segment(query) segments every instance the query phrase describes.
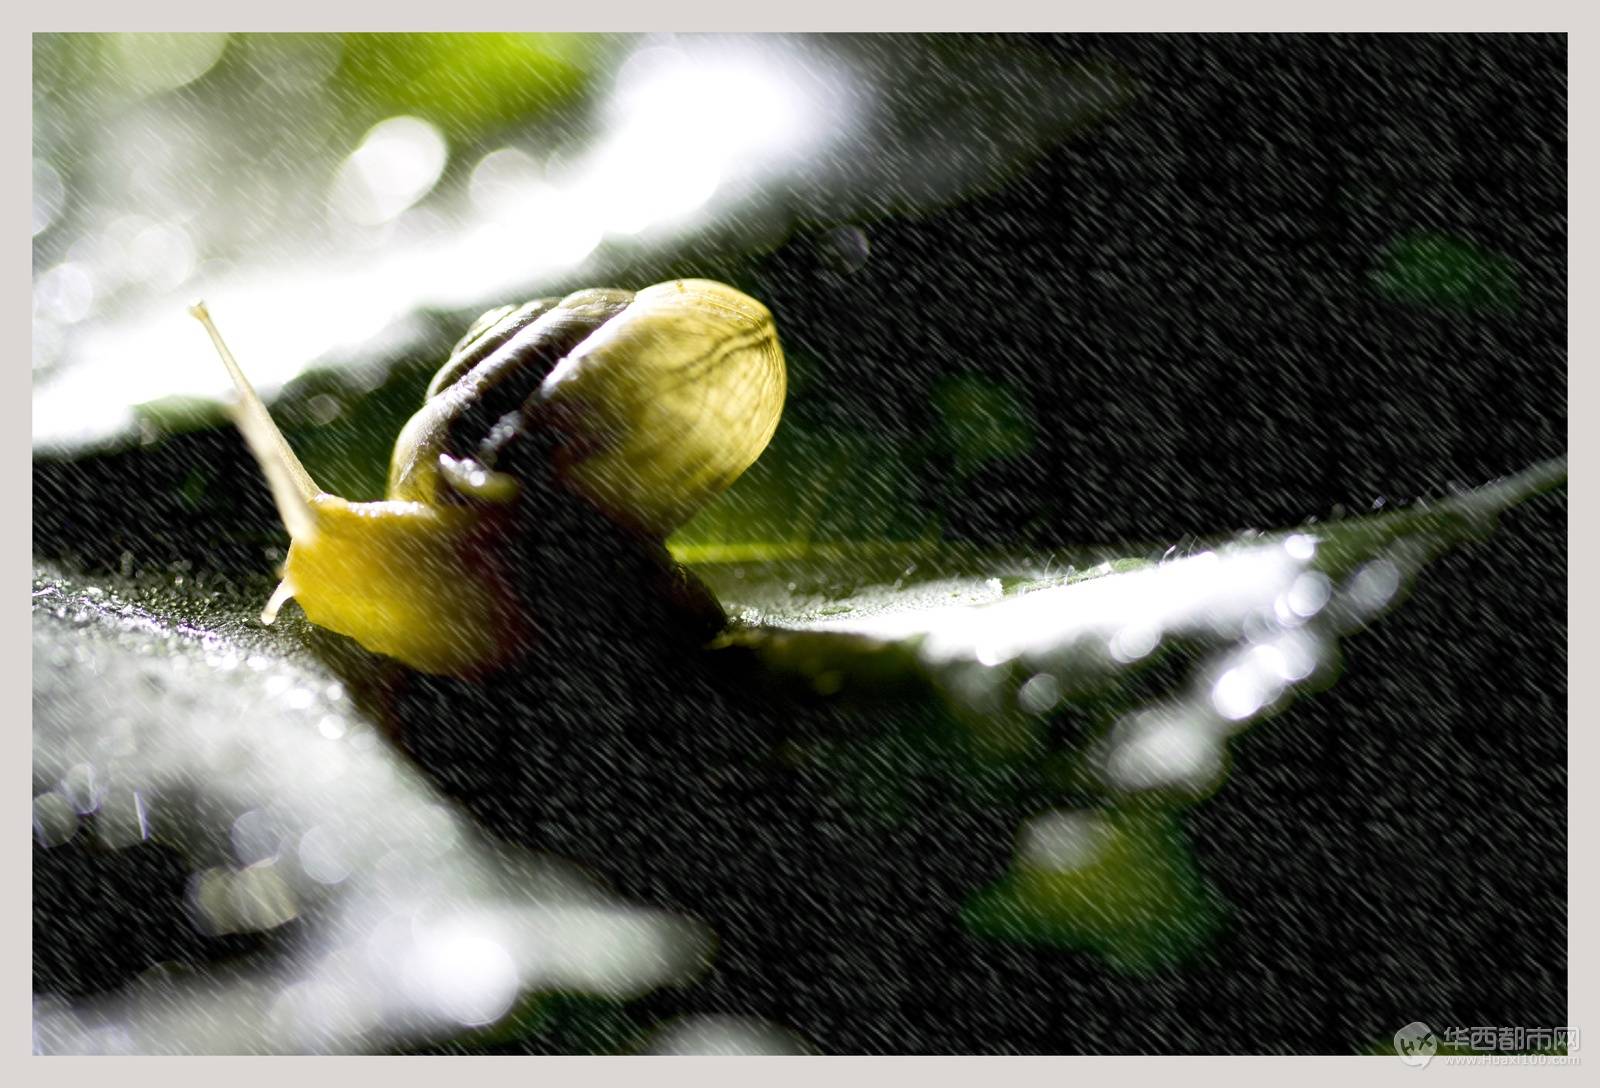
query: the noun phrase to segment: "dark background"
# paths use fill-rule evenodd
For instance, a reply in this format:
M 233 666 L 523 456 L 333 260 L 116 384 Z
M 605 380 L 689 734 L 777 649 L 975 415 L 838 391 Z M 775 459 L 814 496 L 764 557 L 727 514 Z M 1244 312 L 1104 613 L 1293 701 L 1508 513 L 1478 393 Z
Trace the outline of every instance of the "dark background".
M 959 473 L 938 450 L 917 460 L 909 504 L 938 511 L 944 536 L 995 548 L 1112 544 L 1137 555 L 1190 537 L 1277 527 L 1441 495 L 1566 452 L 1566 50 L 1564 37 L 1071 37 L 1045 42 L 1065 59 L 1110 59 L 1134 79 L 1139 93 L 1111 117 L 1065 142 L 1000 189 L 942 211 L 861 222 L 871 256 L 851 272 L 830 257 L 828 225 L 808 224 L 769 254 L 673 269 L 726 277 L 767 302 L 777 316 L 796 379 L 786 424 L 916 444 L 936 423 L 932 392 L 949 375 L 979 371 L 1018 392 L 1033 422 L 1030 450 Z M 687 1010 L 770 1015 L 827 1052 L 1349 1052 L 1379 1045 L 1404 1023 L 1549 1027 L 1566 1022 L 1566 499 L 1551 496 L 1507 517 L 1500 535 L 1438 561 L 1399 610 L 1348 644 L 1341 682 L 1241 739 L 1224 789 L 1188 817 L 1203 868 L 1233 908 L 1224 933 L 1199 963 L 1142 980 L 1114 974 L 1086 956 L 976 940 L 930 908 L 897 919 L 898 894 L 860 897 L 863 879 L 905 889 L 934 871 L 953 886 L 1003 869 L 1020 810 L 951 826 L 933 805 L 923 842 L 896 842 L 846 868 L 805 849 L 789 875 L 693 865 L 663 892 L 661 842 L 632 849 L 594 831 L 593 858 L 622 889 L 688 899 L 725 939 L 719 973 L 693 989 L 657 994 L 628 1014 L 641 1022 Z M 232 436 L 208 431 L 139 452 L 149 490 L 107 488 L 133 455 L 35 465 L 35 551 L 110 570 L 129 540 L 88 539 L 136 500 L 161 506 L 162 464 L 243 463 Z M 35 853 L 36 906 L 78 902 L 86 875 L 112 899 L 122 871 L 166 950 L 111 939 L 101 949 L 59 948 L 36 932 L 35 988 L 92 991 L 155 958 L 212 953 L 165 921 L 146 857 L 97 858 L 62 850 Z M 1376 278 L 1398 241 L 1446 235 L 1510 268 L 1514 287 L 1399 298 Z M 739 806 L 710 822 L 801 821 L 815 800 Z M 223 523 L 271 522 L 264 488 L 208 508 Z M 136 560 L 158 566 L 194 545 L 143 534 Z M 798 915 L 783 880 L 803 881 L 825 905 Z M 69 491 L 79 514 L 52 516 L 38 498 Z M 259 549 L 241 549 L 240 569 L 259 567 Z
M 873 405 L 882 427 L 925 425 L 928 386 L 937 375 L 971 367 L 1016 381 L 1039 418 L 1039 449 L 960 495 L 958 530 L 985 540 L 1006 540 L 1035 516 L 1052 541 L 1150 540 L 1194 532 L 1287 525 L 1309 516 L 1473 484 L 1565 451 L 1565 45 L 1558 37 L 1112 37 L 1053 41 L 1065 56 L 1119 61 L 1142 90 L 1120 113 L 1068 141 L 1003 191 L 924 218 L 871 224 L 871 259 L 849 277 L 828 276 L 803 243 L 789 245 L 759 266 L 753 278 L 783 318 L 789 350 L 815 359 L 827 382 Z M 1515 261 L 1521 298 L 1514 312 L 1395 305 L 1372 285 L 1386 246 L 1420 231 L 1445 232 Z

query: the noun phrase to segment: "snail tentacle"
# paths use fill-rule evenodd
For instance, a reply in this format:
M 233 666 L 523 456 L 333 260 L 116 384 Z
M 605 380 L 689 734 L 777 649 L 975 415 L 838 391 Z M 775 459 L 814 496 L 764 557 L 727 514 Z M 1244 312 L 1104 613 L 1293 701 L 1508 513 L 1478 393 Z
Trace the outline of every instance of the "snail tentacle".
M 234 420 L 267 478 L 280 517 L 293 537 L 308 537 L 314 532 L 315 520 L 310 503 L 321 491 L 294 453 L 224 341 L 204 302 L 195 302 L 189 311 L 205 327 L 234 384 L 238 399 L 230 408 Z

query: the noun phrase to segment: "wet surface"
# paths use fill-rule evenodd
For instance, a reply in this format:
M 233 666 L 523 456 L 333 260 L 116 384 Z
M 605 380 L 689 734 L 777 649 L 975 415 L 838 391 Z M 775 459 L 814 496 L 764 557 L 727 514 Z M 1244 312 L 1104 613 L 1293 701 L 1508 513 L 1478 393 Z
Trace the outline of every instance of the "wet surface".
M 175 1018 L 154 1022 L 117 1002 L 40 1016 L 48 1048 L 339 1049 L 426 1039 L 443 1019 L 506 1011 L 513 993 L 540 985 L 487 951 L 483 977 L 457 980 L 434 1019 L 346 991 L 321 992 L 319 1009 L 366 1009 L 355 1020 L 215 1034 L 184 1019 L 201 979 L 206 999 L 279 1010 L 383 916 L 426 918 L 484 882 L 496 911 L 547 886 L 533 869 L 514 879 L 470 845 L 482 834 L 580 863 L 632 902 L 704 924 L 718 938 L 713 963 L 695 981 L 622 1006 L 629 1040 L 683 1012 L 759 1015 L 824 1049 L 979 1049 L 1011 986 L 1004 964 L 1099 979 L 1127 999 L 1164 979 L 1236 978 L 1249 965 L 1224 959 L 1261 903 L 1249 891 L 1291 859 L 1240 869 L 1222 844 L 1245 829 L 1237 799 L 1287 772 L 1262 763 L 1243 727 L 1286 706 L 1294 688 L 1331 684 L 1346 639 L 1398 596 L 1426 553 L 1489 528 L 1505 504 L 1560 479 L 1558 468 L 1431 512 L 1321 528 L 1159 562 L 1127 562 L 1031 580 L 929 578 L 909 588 L 868 587 L 820 617 L 806 595 L 787 613 L 769 602 L 715 648 L 685 656 L 637 642 L 564 647 L 487 686 L 391 670 L 297 620 L 261 629 L 237 594 L 41 573 L 35 582 L 36 651 L 49 666 L 36 686 L 35 817 L 45 918 L 82 896 L 139 896 L 135 941 L 87 969 L 111 931 L 100 927 L 78 948 L 45 937 L 35 984 L 64 996 L 158 980 Z M 928 969 L 970 991 L 969 1020 L 936 1025 L 919 1014 Z M 1393 876 L 1379 876 L 1369 834 L 1317 879 L 1347 870 L 1377 908 Z M 1349 728 L 1308 738 L 1293 714 L 1269 726 L 1324 754 L 1347 767 Z M 1015 1020 L 1016 1047 L 1072 1048 L 1048 1021 Z M 1413 648 L 1417 662 L 1457 672 L 1478 643 Z M 544 1025 L 511 1047 L 570 1047 L 583 1028 Z M 606 994 L 617 955 L 571 966 Z M 225 960 L 250 973 L 224 985 L 210 973 L 171 974 Z M 624 989 L 654 989 L 650 955 L 628 967 Z M 877 1003 L 878 1018 L 838 1020 L 864 998 Z M 636 930 L 667 916 L 605 914 Z M 1427 699 L 1426 671 L 1411 670 L 1408 689 Z M 438 938 L 499 947 L 473 931 Z M 1334 831 L 1305 812 L 1314 843 Z M 1091 921 L 1107 909 L 1125 921 L 1109 930 Z

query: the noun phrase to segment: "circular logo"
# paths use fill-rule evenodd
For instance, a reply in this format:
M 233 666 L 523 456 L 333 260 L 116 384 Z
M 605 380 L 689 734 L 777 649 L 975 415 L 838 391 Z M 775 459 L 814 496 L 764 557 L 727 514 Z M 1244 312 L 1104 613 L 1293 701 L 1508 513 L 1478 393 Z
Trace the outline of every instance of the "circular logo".
M 1417 1021 L 1403 1027 L 1394 1035 L 1394 1043 L 1397 1054 L 1406 1065 L 1421 1068 L 1426 1066 L 1438 1050 L 1438 1038 L 1427 1024 Z

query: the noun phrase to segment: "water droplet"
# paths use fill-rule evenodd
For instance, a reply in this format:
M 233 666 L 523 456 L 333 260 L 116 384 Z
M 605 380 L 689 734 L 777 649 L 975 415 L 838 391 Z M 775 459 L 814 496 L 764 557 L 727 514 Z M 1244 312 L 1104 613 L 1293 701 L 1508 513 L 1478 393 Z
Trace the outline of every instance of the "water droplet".
M 1242 665 L 1228 670 L 1214 684 L 1211 695 L 1213 705 L 1219 714 L 1228 719 L 1237 721 L 1253 716 L 1269 699 L 1269 690 L 1253 669 Z
M 495 150 L 484 156 L 474 168 L 469 184 L 469 190 L 472 201 L 480 210 L 492 214 L 514 205 L 542 184 L 542 167 L 532 156 L 517 148 L 506 147 Z
M 1108 648 L 1113 658 L 1122 663 L 1131 663 L 1145 658 L 1159 645 L 1162 635 L 1161 629 L 1157 624 L 1139 622 L 1127 625 L 1120 629 L 1111 639 Z
M 1332 588 L 1329 578 L 1323 573 L 1316 571 L 1308 571 L 1298 576 L 1285 597 L 1288 606 L 1297 616 L 1307 618 L 1314 616 L 1326 605 L 1331 596 Z
M 1358 607 L 1369 612 L 1379 610 L 1388 604 L 1398 590 L 1401 578 L 1399 568 L 1391 560 L 1377 559 L 1366 563 L 1352 578 L 1348 588 L 1349 596 Z
M 1046 714 L 1056 706 L 1060 698 L 1060 683 L 1054 676 L 1048 673 L 1039 673 L 1028 680 L 1018 692 L 1018 704 L 1023 710 L 1036 715 Z
M 1316 537 L 1306 534 L 1296 534 L 1287 538 L 1284 543 L 1284 550 L 1293 558 L 1304 561 L 1308 561 L 1314 557 L 1318 541 Z
M 298 853 L 301 870 L 314 881 L 327 885 L 338 884 L 349 876 L 350 866 L 343 854 L 342 845 L 336 834 L 328 828 L 319 826 L 308 831 L 301 837 Z
M 92 276 L 85 265 L 69 261 L 58 265 L 44 273 L 35 281 L 33 293 L 34 313 L 39 316 L 63 324 L 75 324 L 90 315 L 95 298 L 95 284 Z
M 520 986 L 516 965 L 506 948 L 487 933 L 476 931 L 469 923 L 448 924 L 423 935 L 404 973 L 406 990 L 417 1004 L 464 1025 L 488 1024 L 500 1018 L 510 1007 Z
M 1114 839 L 1114 832 L 1103 818 L 1094 813 L 1062 810 L 1043 814 L 1029 821 L 1022 830 L 1017 861 L 1029 868 L 1055 872 L 1067 872 L 1085 868 L 1097 861 Z
M 431 191 L 441 175 L 448 158 L 448 147 L 440 130 L 417 117 L 399 116 L 381 122 L 370 130 L 339 171 L 329 198 L 334 208 L 350 222 L 373 227 L 391 221 Z
M 824 235 L 819 244 L 820 255 L 825 266 L 836 274 L 847 275 L 860 270 L 870 257 L 870 245 L 867 235 L 860 227 L 848 225 L 835 228 Z
M 112 59 L 123 81 L 138 94 L 147 95 L 175 89 L 194 81 L 211 69 L 220 58 L 227 43 L 228 35 L 217 33 L 124 33 L 107 36 Z

